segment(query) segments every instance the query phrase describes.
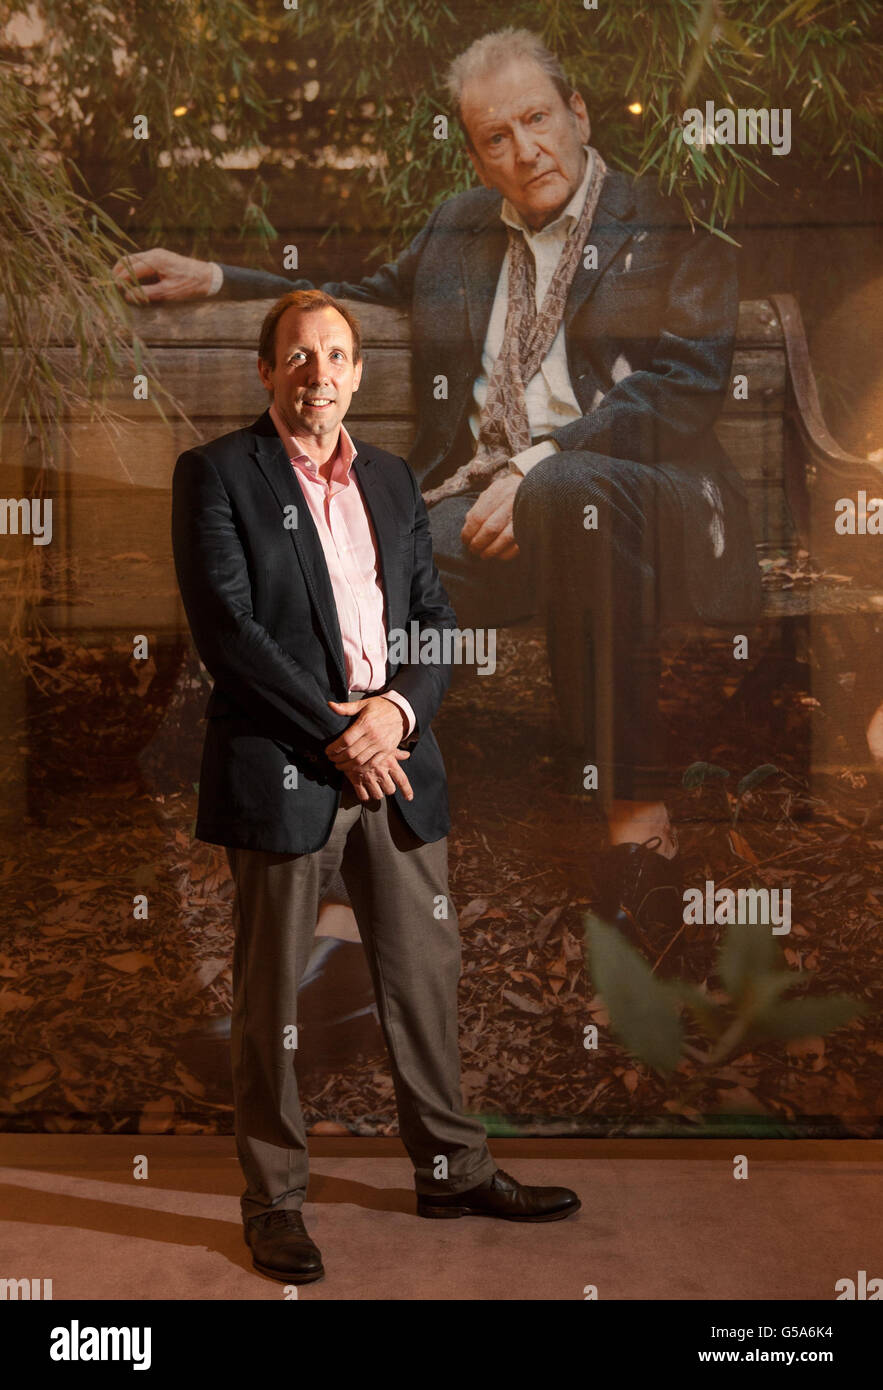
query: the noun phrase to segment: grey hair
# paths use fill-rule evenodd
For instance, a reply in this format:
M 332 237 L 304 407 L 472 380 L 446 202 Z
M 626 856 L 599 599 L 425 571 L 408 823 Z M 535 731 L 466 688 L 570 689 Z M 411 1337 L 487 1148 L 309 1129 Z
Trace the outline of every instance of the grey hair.
M 544 43 L 538 35 L 529 30 L 510 26 L 485 35 L 476 40 L 452 61 L 446 74 L 445 83 L 453 105 L 462 124 L 462 94 L 466 83 L 514 60 L 526 59 L 534 63 L 551 79 L 566 105 L 574 89 L 565 74 L 557 57 Z

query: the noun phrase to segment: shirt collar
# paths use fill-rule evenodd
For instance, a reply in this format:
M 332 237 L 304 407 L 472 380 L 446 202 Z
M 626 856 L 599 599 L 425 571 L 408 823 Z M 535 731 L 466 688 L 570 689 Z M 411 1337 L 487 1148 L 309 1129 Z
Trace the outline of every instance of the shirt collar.
M 318 465 L 302 448 L 287 428 L 274 403 L 269 406 L 270 416 L 293 465 L 300 466 L 310 477 L 320 477 Z M 354 443 L 345 426 L 341 424 L 337 448 L 331 474 L 332 482 L 344 485 L 349 481 L 349 474 L 357 453 Z
M 524 221 L 508 199 L 503 200 L 500 216 L 505 224 L 523 232 L 528 239 L 558 229 L 568 219 L 572 225 L 579 217 L 585 204 L 593 169 L 594 157 L 590 145 L 583 145 L 583 149 L 587 156 L 586 167 L 581 183 L 565 207 L 556 219 L 541 229 L 532 229 Z

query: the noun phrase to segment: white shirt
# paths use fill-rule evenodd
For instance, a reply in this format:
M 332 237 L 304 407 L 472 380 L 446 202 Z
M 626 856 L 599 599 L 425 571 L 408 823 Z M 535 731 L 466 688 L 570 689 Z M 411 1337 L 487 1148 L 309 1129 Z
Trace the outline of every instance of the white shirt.
M 563 321 L 551 347 L 536 374 L 524 387 L 529 427 L 532 437 L 548 433 L 581 417 L 582 412 L 571 385 L 567 360 Z M 521 230 L 534 259 L 536 306 L 539 311 L 569 234 L 582 213 L 592 175 L 594 159 L 590 147 L 586 144 L 586 168 L 580 185 L 562 212 L 555 220 L 539 230 L 529 229 L 508 199 L 503 199 L 500 216 L 504 224 Z M 473 405 L 469 419 L 473 436 L 478 439 L 480 414 L 486 400 L 490 375 L 503 343 L 508 305 L 508 278 L 510 258 L 508 247 L 500 271 L 482 354 L 482 369 L 473 386 Z M 554 441 L 547 440 L 514 456 L 515 472 L 523 473 L 559 448 Z

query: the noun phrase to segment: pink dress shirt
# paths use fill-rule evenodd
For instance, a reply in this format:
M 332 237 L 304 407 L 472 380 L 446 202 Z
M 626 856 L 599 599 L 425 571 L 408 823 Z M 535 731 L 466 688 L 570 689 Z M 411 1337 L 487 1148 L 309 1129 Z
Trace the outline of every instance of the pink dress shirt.
M 272 404 L 269 412 L 290 459 L 319 535 L 334 595 L 343 647 L 348 689 L 369 691 L 385 684 L 387 653 L 383 590 L 378 568 L 378 550 L 371 520 L 356 479 L 350 472 L 356 455 L 355 444 L 342 424 L 337 449 L 333 458 L 330 482 L 326 481 L 315 462 L 301 449 Z M 408 724 L 403 737 L 409 737 L 416 725 L 416 716 L 408 700 L 393 690 L 384 691 L 384 697 L 399 706 Z

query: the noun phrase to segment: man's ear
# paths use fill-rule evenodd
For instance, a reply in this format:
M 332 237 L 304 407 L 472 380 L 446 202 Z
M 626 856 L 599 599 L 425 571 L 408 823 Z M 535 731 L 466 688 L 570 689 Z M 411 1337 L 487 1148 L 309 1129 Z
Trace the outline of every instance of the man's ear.
M 266 390 L 272 394 L 273 390 L 272 374 L 273 370 L 265 360 L 259 357 L 257 358 L 258 372 L 262 383 Z
M 357 391 L 359 387 L 361 379 L 363 363 L 363 359 L 360 358 L 354 367 L 353 386 L 352 385 L 353 393 Z
M 576 119 L 580 136 L 583 144 L 588 143 L 591 127 L 587 109 L 581 95 L 574 90 L 570 96 L 568 104 Z

